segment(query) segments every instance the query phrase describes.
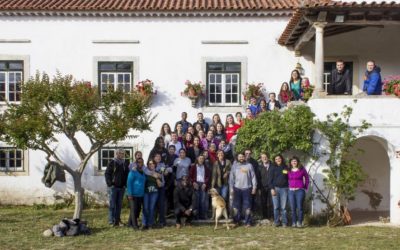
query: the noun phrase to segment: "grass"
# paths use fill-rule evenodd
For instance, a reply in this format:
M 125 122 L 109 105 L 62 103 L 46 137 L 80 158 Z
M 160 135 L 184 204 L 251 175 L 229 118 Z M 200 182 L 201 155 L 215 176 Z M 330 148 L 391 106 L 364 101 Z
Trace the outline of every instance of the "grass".
M 44 230 L 59 222 L 61 218 L 72 216 L 73 210 L 53 210 L 48 208 L 20 207 L 0 207 L 0 249 L 116 249 L 231 249 L 398 249 L 400 244 L 400 228 L 360 227 L 345 227 L 339 228 L 317 227 L 310 227 L 302 229 L 282 228 L 275 228 L 268 226 L 260 226 L 249 228 L 240 227 L 229 231 L 221 229 L 214 232 L 211 225 L 195 226 L 178 230 L 171 226 L 163 229 L 157 229 L 141 232 L 122 227 L 114 229 L 107 224 L 107 208 L 88 210 L 84 210 L 84 215 L 93 234 L 89 236 L 67 237 L 60 238 L 54 237 L 46 238 L 41 235 Z M 128 210 L 124 208 L 123 213 L 126 222 Z

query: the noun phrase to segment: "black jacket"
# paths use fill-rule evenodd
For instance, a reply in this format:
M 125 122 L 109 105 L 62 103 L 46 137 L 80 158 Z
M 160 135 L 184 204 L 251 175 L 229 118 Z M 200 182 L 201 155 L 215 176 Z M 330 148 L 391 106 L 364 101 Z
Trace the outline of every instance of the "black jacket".
M 197 203 L 197 198 L 196 193 L 192 187 L 191 187 L 189 182 L 187 188 L 180 185 L 179 185 L 175 188 L 174 193 L 174 207 L 175 211 L 183 212 L 188 209 L 190 209 L 194 210 L 197 206 L 196 201 Z
M 274 189 L 275 187 L 286 188 L 288 187 L 288 170 L 287 166 L 283 165 L 279 166 L 275 165 L 272 165 L 272 167 L 270 170 L 269 174 L 269 178 L 268 182 L 269 188 Z
M 346 92 L 350 94 L 352 93 L 352 84 L 350 71 L 348 69 L 344 69 L 344 71 L 342 72 L 338 72 L 336 68 L 332 71 L 331 82 L 328 86 L 328 93 L 331 94 L 344 94 L 344 92 Z
M 196 157 L 195 152 L 193 147 L 189 147 L 187 150 L 187 153 L 186 154 L 188 158 L 190 158 L 192 163 L 195 163 Z M 199 151 L 199 155 L 201 155 L 203 151 L 200 147 Z
M 258 162 L 255 159 L 251 158 L 247 161 L 247 162 L 251 164 L 254 170 L 256 177 L 257 183 L 260 183 L 261 179 L 259 168 Z M 262 187 L 259 185 L 257 185 L 257 189 L 259 189 Z
M 105 177 L 106 183 L 108 187 L 114 186 L 119 188 L 126 187 L 128 174 L 129 174 L 129 170 L 128 165 L 129 167 L 129 161 L 123 161 L 123 164 L 119 163 L 114 159 L 112 160 L 111 160 L 105 172 Z
M 259 162 L 259 168 L 260 178 L 260 182 L 258 182 L 262 188 L 267 189 L 269 188 L 269 183 L 270 173 L 273 166 L 272 162 L 270 160 L 269 162 L 269 166 L 268 171 L 262 162 Z

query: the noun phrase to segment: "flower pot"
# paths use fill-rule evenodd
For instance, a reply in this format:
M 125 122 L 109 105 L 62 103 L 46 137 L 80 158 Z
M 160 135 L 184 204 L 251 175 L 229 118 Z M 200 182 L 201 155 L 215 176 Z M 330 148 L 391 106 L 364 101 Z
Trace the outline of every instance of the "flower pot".
M 195 108 L 196 107 L 197 99 L 198 98 L 190 98 L 192 107 Z

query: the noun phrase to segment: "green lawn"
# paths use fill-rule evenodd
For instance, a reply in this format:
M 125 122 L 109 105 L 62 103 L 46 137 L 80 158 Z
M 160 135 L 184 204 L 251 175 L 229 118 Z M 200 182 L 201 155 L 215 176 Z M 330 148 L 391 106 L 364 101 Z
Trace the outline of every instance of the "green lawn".
M 247 249 L 399 249 L 400 243 L 400 229 L 394 228 L 361 227 L 341 228 L 311 227 L 302 229 L 282 228 L 275 228 L 268 226 L 259 226 L 246 229 L 241 227 L 228 231 L 221 229 L 214 233 L 211 225 L 195 226 L 178 230 L 171 226 L 163 229 L 156 229 L 143 232 L 136 232 L 127 228 L 111 228 L 107 223 L 107 209 L 85 210 L 84 216 L 92 230 L 92 235 L 86 236 L 55 238 L 57 237 L 46 238 L 42 236 L 42 232 L 51 225 L 59 222 L 61 218 L 72 216 L 72 210 L 35 209 L 32 207 L 0 207 L 0 249 L 108 249 L 112 250 L 123 249 L 167 249 L 171 248 L 178 249 L 220 249 L 224 248 Z M 124 209 L 123 214 L 126 221 L 128 210 Z

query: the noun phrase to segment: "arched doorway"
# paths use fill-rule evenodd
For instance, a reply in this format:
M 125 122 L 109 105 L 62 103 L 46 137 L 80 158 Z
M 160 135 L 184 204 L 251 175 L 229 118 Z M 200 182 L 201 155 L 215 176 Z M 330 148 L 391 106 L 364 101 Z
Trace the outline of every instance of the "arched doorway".
M 390 161 L 388 155 L 388 144 L 386 140 L 375 136 L 368 136 L 357 139 L 355 146 L 352 150 L 355 152 L 360 148 L 364 153 L 354 153 L 354 159 L 358 160 L 368 176 L 364 183 L 361 184 L 357 191 L 355 199 L 349 203 L 348 207 L 352 217 L 353 224 L 378 221 L 382 218 L 388 218 L 390 213 Z

